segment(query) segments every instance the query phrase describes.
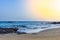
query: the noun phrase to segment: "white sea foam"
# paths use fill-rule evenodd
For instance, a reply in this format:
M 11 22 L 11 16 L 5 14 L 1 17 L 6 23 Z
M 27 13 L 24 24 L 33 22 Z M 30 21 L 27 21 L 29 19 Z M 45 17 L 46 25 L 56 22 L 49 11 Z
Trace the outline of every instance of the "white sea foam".
M 37 26 L 39 27 L 35 26 L 36 27 L 38 28 L 34 28 L 34 27 L 31 29 L 26 29 L 28 28 L 23 29 L 23 28 L 18 30 L 18 32 L 22 32 L 29 33 L 37 33 L 45 30 L 57 28 L 60 28 L 60 25 L 53 25 L 47 26 L 49 27 L 42 25 L 44 26 Z M 44 28 L 41 28 L 42 27 Z

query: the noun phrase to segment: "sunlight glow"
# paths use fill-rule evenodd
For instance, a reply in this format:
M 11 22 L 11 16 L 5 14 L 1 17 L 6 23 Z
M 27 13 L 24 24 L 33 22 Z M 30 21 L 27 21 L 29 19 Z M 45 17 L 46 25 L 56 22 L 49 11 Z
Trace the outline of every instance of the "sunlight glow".
M 28 9 L 32 11 L 32 16 L 37 18 L 41 18 L 45 20 L 60 20 L 60 0 L 29 0 L 29 2 L 28 7 L 31 9 Z

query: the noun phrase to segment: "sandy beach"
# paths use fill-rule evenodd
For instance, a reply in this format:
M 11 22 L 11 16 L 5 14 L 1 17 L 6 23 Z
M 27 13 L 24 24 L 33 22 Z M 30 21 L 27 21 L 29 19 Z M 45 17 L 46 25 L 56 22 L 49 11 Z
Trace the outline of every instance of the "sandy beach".
M 35 34 L 13 34 L 15 33 L 11 34 L 0 34 L 0 40 L 60 40 L 60 28 L 55 28 L 57 29 L 52 29 L 46 30 L 42 32 Z

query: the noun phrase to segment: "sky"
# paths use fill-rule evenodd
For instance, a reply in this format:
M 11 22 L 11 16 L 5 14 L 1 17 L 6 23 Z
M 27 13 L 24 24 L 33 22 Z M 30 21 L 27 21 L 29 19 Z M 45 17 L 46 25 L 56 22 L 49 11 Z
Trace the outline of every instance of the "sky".
M 60 6 L 59 3 L 60 5 L 60 0 L 0 0 L 0 21 L 60 21 Z
M 24 20 L 24 19 L 27 20 L 27 18 L 26 15 L 27 17 L 25 10 L 27 10 L 23 7 L 27 4 L 26 3 L 24 0 L 0 0 L 0 20 L 4 21 L 7 20 L 5 21 L 10 20 L 17 20 L 15 21 L 20 20 Z M 25 19 L 25 18 L 26 18 L 26 19 Z

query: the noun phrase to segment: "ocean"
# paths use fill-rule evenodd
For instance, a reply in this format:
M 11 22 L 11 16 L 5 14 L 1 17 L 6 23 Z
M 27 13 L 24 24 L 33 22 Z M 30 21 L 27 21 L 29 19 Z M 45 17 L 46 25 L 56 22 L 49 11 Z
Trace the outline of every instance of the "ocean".
M 49 22 L 41 21 L 0 21 L 0 28 L 14 28 L 18 27 L 18 30 L 16 31 L 21 32 L 32 33 L 36 33 L 46 30 L 56 28 L 60 28 L 60 24 L 49 24 Z

